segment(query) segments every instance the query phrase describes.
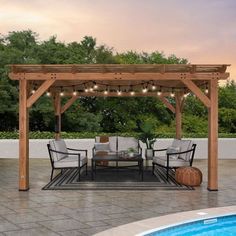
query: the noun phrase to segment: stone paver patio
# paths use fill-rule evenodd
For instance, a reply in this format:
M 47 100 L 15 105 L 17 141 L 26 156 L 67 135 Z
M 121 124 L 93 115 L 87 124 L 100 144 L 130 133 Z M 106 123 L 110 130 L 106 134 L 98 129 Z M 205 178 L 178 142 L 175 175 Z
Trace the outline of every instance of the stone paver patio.
M 24 236 L 31 235 L 68 235 L 72 236 L 77 235 L 91 235 L 115 226 L 147 218 L 183 211 L 213 207 L 236 205 L 236 160 L 219 160 L 219 192 L 209 192 L 206 188 L 206 176 L 207 160 L 196 160 L 193 165 L 203 170 L 204 180 L 202 186 L 193 191 L 171 190 L 145 191 L 44 191 L 40 189 L 49 181 L 50 173 L 50 165 L 49 160 L 37 159 L 30 160 L 30 190 L 27 192 L 18 192 L 18 160 L 14 159 L 0 159 L 0 235 L 7 235 L 11 236 L 20 235 Z

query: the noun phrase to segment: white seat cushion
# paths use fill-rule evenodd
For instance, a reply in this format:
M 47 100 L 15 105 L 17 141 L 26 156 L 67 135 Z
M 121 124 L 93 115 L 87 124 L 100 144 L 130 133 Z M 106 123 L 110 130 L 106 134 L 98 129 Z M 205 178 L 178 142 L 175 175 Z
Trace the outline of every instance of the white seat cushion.
M 65 141 L 63 140 L 53 140 L 49 141 L 50 146 L 52 150 L 58 151 L 61 152 L 68 153 L 68 152 Z M 54 161 L 58 161 L 62 159 L 67 157 L 68 156 L 67 154 L 63 154 L 54 152 L 51 152 L 52 157 Z
M 69 156 L 58 161 L 55 161 L 54 163 L 54 167 L 57 168 L 63 168 L 78 167 L 78 156 L 76 156 L 72 155 L 74 156 Z M 81 156 L 80 159 L 80 166 L 85 165 L 83 164 L 87 163 L 87 157 L 83 156 Z
M 176 167 L 189 166 L 189 162 L 181 159 L 174 159 L 170 157 L 169 160 L 169 167 Z M 156 156 L 154 157 L 153 158 L 153 162 L 162 166 L 168 167 L 167 166 L 167 156 Z

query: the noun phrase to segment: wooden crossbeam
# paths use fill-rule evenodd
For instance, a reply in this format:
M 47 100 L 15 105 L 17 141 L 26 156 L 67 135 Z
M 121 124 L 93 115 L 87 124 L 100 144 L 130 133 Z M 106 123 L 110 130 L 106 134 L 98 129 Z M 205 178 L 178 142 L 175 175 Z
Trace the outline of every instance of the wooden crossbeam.
M 201 90 L 193 81 L 189 80 L 182 79 L 184 80 L 181 80 L 197 97 L 202 101 L 205 106 L 209 108 L 211 106 L 211 102 L 210 100 Z
M 61 109 L 61 114 L 62 114 L 75 102 L 78 98 L 78 96 L 74 96 L 70 98 L 67 102 Z
M 157 97 L 163 102 L 166 107 L 174 113 L 176 112 L 174 106 L 169 102 L 167 98 L 162 95 Z
M 56 80 L 54 77 L 53 79 L 47 80 L 44 82 L 43 83 L 35 92 L 35 93 L 30 96 L 27 100 L 27 107 L 29 108 L 40 98 L 55 81 Z
M 57 80 L 62 80 L 66 81 L 71 80 L 75 80 L 79 81 L 82 80 L 95 81 L 114 80 L 118 81 L 123 80 L 128 80 L 132 81 L 141 80 L 145 81 L 150 80 L 180 80 L 184 76 L 186 80 L 212 80 L 212 73 L 181 73 L 177 72 L 173 73 L 169 72 L 163 73 L 146 73 L 138 72 L 136 73 L 118 73 L 120 74 L 114 73 L 53 73 L 55 74 L 47 73 L 25 73 L 24 77 L 27 80 L 47 80 L 51 79 L 55 76 Z M 19 80 L 23 73 L 15 73 L 11 72 L 9 75 L 10 79 L 15 80 Z M 229 73 L 217 73 L 218 79 L 226 79 L 229 77 Z

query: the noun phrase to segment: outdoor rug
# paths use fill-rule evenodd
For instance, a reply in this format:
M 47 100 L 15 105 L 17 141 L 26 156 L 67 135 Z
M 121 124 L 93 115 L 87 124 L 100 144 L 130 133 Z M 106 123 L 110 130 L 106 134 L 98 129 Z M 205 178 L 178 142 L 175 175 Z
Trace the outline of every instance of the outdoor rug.
M 143 181 L 141 181 L 138 171 L 133 169 L 111 169 L 107 168 L 97 169 L 95 177 L 93 181 L 91 179 L 91 172 L 89 169 L 87 177 L 84 173 L 86 172 L 82 173 L 80 182 L 77 181 L 78 177 L 78 171 L 74 169 L 68 170 L 63 173 L 58 174 L 55 178 L 42 188 L 44 190 L 156 190 L 160 189 L 171 190 L 194 190 L 194 188 L 178 184 L 175 180 L 173 171 L 170 171 L 170 176 L 168 182 L 166 179 L 166 173 L 164 168 L 157 167 L 154 176 L 152 173 L 151 168 L 145 169 Z

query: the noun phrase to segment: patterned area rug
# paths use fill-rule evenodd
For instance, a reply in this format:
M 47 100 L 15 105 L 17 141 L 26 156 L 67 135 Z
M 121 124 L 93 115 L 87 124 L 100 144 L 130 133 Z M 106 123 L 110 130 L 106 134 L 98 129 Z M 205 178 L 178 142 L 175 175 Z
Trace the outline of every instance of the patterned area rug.
M 82 173 L 80 182 L 77 181 L 78 177 L 78 170 L 68 170 L 63 173 L 58 174 L 55 178 L 42 188 L 44 190 L 156 190 L 160 189 L 171 190 L 194 190 L 194 188 L 178 184 L 175 180 L 173 171 L 170 171 L 170 176 L 168 182 L 166 179 L 166 174 L 165 169 L 157 167 L 156 168 L 154 176 L 150 168 L 144 170 L 144 176 L 143 181 L 141 181 L 139 173 L 136 169 L 115 169 L 105 168 L 97 169 L 95 177 L 93 181 L 91 179 L 91 172 L 89 169 L 87 177 L 84 173 L 86 172 Z

